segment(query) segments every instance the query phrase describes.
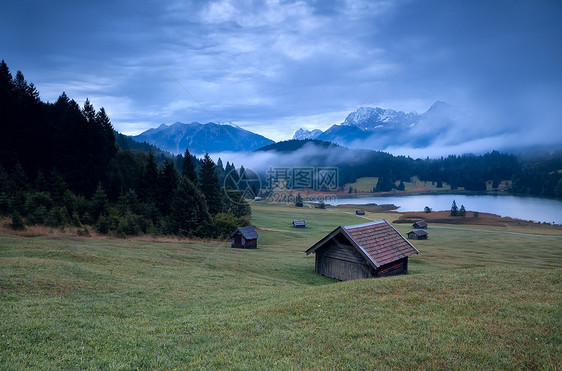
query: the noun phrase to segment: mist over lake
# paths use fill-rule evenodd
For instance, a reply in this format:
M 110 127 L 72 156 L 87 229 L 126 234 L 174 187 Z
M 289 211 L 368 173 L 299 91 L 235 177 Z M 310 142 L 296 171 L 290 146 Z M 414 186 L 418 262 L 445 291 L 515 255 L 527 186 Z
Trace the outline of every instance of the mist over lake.
M 490 195 L 463 195 L 442 194 L 436 195 L 394 196 L 370 197 L 342 198 L 330 203 L 336 205 L 347 204 L 358 205 L 373 204 L 393 204 L 398 206 L 398 212 L 423 211 L 426 205 L 434 211 L 450 210 L 454 199 L 459 208 L 463 204 L 467 211 L 475 211 L 496 214 L 501 216 L 549 223 L 562 224 L 562 201 L 554 199 L 505 195 L 500 196 Z

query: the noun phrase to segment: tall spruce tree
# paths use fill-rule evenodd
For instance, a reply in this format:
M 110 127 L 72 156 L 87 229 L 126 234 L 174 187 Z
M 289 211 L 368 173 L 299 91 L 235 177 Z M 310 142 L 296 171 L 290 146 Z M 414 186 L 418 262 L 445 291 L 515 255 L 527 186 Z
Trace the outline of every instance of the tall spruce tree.
M 212 235 L 212 219 L 208 209 L 206 201 L 204 196 L 198 188 L 186 177 L 182 177 L 179 181 L 179 185 L 173 194 L 169 223 L 172 231 L 177 234 L 188 236 L 208 237 Z
M 453 216 L 457 216 L 458 214 L 458 208 L 455 200 L 454 199 L 451 207 L 450 215 Z
M 84 104 L 82 109 L 82 113 L 89 123 L 93 123 L 94 122 L 96 113 L 94 107 L 91 103 L 87 97 L 86 100 Z
M 225 169 L 225 177 L 223 182 L 223 186 L 227 189 L 231 189 L 236 190 L 238 189 L 239 175 L 236 169 L 235 168 L 234 164 L 230 164 L 227 160 L 227 163 Z
M 205 197 L 210 212 L 213 216 L 222 211 L 222 202 L 221 189 L 215 169 L 216 167 L 214 162 L 206 152 L 203 160 L 199 176 L 199 186 L 201 191 Z
M 158 186 L 157 205 L 162 215 L 166 215 L 170 213 L 173 194 L 177 187 L 179 179 L 177 171 L 172 161 L 166 158 L 164 166 L 160 172 L 158 176 Z
M 3 59 L 0 63 L 0 89 L 3 89 L 12 90 L 13 87 L 12 76 L 8 66 L 7 65 Z
M 142 200 L 149 203 L 155 203 L 157 195 L 158 189 L 158 169 L 154 154 L 150 151 L 147 159 L 146 166 L 144 169 L 142 178 L 141 183 L 141 192 L 139 192 Z
M 108 200 L 107 195 L 100 182 L 99 183 L 90 203 L 90 213 L 94 219 L 94 220 L 98 220 L 99 217 L 107 213 L 109 209 L 109 204 Z
M 188 148 L 186 148 L 183 158 L 182 173 L 183 177 L 187 178 L 189 180 L 194 184 L 197 184 L 197 175 L 195 167 L 193 160 L 193 158 L 190 153 Z

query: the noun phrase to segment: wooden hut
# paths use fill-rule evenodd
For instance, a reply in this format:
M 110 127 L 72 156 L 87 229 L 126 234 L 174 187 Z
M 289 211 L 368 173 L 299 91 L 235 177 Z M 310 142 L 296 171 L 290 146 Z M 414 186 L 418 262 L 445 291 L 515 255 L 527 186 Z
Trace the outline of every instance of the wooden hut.
M 400 234 L 391 224 L 384 220 L 381 220 L 358 225 L 340 226 L 322 239 L 306 251 L 307 255 L 315 252 L 315 272 L 319 274 L 341 280 L 347 280 L 407 274 L 408 256 L 419 253 L 417 249 Z
M 306 226 L 306 221 L 304 220 L 293 220 L 292 225 L 293 223 L 293 227 L 298 228 L 305 228 Z
M 413 228 L 420 229 L 426 229 L 428 226 L 427 222 L 426 222 L 422 220 L 415 222 L 412 226 Z
M 246 226 L 244 227 L 238 227 L 235 232 L 231 236 L 231 248 L 241 248 L 252 249 L 257 248 L 257 239 L 259 237 L 253 226 Z
M 428 237 L 428 232 L 422 229 L 416 229 L 418 230 L 410 231 L 407 235 L 409 240 L 410 239 L 417 239 L 415 240 L 427 239 Z
M 359 209 L 355 211 L 355 214 L 358 215 L 365 215 L 365 210 L 363 209 Z

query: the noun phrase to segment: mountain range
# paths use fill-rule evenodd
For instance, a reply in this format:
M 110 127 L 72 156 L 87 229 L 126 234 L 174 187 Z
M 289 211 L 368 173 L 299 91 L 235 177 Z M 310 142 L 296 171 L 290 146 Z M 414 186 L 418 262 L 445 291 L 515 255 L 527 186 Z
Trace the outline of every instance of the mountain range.
M 184 152 L 187 147 L 192 154 L 198 154 L 222 152 L 226 151 L 237 152 L 243 152 L 252 151 L 275 142 L 263 136 L 241 128 L 231 124 L 217 124 L 212 122 L 204 124 L 193 122 L 188 124 L 177 122 L 171 125 L 162 124 L 159 127 L 150 129 L 136 136 L 132 136 L 133 139 L 140 142 L 146 142 L 156 146 L 163 150 L 176 154 L 180 154 Z
M 392 146 L 405 145 L 415 148 L 421 148 L 431 145 L 437 137 L 442 137 L 455 126 L 450 105 L 437 101 L 425 112 L 421 114 L 414 112 L 409 113 L 376 107 L 361 107 L 347 116 L 344 122 L 333 125 L 324 131 L 317 129 L 312 130 L 298 129 L 292 137 L 297 140 L 316 139 L 339 144 L 347 147 L 380 150 L 384 150 Z M 273 143 L 270 139 L 232 124 L 201 123 L 195 122 L 188 124 L 177 122 L 170 125 L 163 124 L 131 138 L 139 142 L 146 142 L 174 154 L 183 153 L 187 147 L 194 154 L 225 152 L 249 152 Z
M 451 113 L 451 107 L 446 103 L 437 101 L 423 114 L 413 112 L 409 113 L 376 107 L 362 107 L 348 115 L 343 123 L 333 125 L 324 131 L 316 129 L 312 130 L 298 129 L 292 138 L 301 140 L 308 139 L 315 139 L 327 141 L 354 148 L 365 148 L 381 150 L 398 143 L 402 145 L 407 144 L 415 148 L 431 145 L 438 131 L 446 130 L 454 125 Z

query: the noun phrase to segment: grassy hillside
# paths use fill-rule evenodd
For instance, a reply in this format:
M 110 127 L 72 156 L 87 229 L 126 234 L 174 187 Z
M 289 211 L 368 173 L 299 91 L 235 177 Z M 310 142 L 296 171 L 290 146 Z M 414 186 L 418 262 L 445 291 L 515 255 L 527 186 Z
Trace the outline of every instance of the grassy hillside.
M 562 234 L 483 227 L 430 226 L 430 240 L 415 243 L 421 254 L 412 258 L 408 276 L 347 282 L 339 282 L 314 274 L 314 256 L 306 257 L 303 251 L 335 227 L 369 221 L 353 214 L 353 210 L 296 208 L 253 203 L 253 219 L 260 235 L 258 250 L 236 250 L 221 242 L 149 241 L 48 236 L 26 237 L 0 234 L 0 368 L 115 369 L 231 368 L 242 369 L 338 368 L 343 369 L 388 368 L 533 368 L 554 369 L 562 367 Z M 307 219 L 308 229 L 291 229 L 292 219 Z M 366 218 L 394 220 L 396 215 L 367 213 Z M 408 231 L 408 225 L 395 225 L 402 234 Z

